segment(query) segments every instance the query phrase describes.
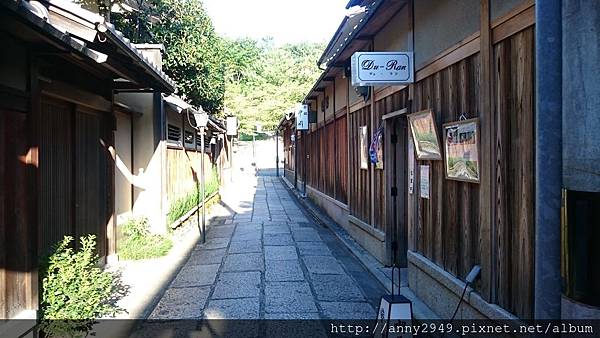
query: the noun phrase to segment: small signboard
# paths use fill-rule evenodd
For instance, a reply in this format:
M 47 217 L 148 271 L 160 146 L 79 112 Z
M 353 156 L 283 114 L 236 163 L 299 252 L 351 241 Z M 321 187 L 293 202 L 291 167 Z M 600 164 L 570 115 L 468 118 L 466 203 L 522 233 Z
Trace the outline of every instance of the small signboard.
M 297 108 L 296 113 L 296 130 L 308 130 L 309 128 L 309 116 L 308 105 L 304 104 L 300 104 Z
M 425 199 L 429 199 L 430 197 L 430 166 L 428 165 L 421 165 L 420 168 L 420 197 Z
M 351 58 L 351 65 L 352 85 L 356 87 L 361 86 L 401 85 L 414 82 L 414 61 L 412 52 L 355 52 Z
M 232 117 L 227 117 L 226 119 L 226 123 L 227 135 L 230 136 L 236 136 L 238 132 L 237 130 L 238 128 L 238 122 L 236 117 L 234 116 Z

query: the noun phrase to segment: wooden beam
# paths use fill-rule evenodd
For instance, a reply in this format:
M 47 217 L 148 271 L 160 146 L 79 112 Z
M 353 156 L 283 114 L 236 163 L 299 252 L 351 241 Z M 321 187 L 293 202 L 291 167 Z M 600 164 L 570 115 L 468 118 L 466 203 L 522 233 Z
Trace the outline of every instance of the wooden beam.
M 492 140 L 494 139 L 494 120 L 492 108 L 492 90 L 491 86 L 492 78 L 492 41 L 490 19 L 490 0 L 480 0 L 480 54 L 481 60 L 480 83 L 480 114 L 481 136 L 481 177 L 479 193 L 479 252 L 481 271 L 481 295 L 488 302 L 495 302 L 494 272 L 495 252 L 492 246 L 491 236 L 494 232 L 494 207 L 492 200 L 495 191 L 494 176 L 494 149 Z
M 112 107 L 112 102 L 101 96 L 94 94 L 88 92 L 61 82 L 52 80 L 51 82 L 45 82 L 41 84 L 41 92 L 44 94 L 68 101 L 83 106 L 103 111 L 111 111 Z

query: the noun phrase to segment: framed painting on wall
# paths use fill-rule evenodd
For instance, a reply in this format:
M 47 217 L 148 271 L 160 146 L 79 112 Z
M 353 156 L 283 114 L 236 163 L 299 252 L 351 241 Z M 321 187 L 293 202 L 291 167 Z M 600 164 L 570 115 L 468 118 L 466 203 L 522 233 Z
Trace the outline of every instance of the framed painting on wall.
M 360 169 L 368 169 L 369 155 L 368 132 L 367 126 L 363 126 L 359 126 L 359 137 L 360 157 Z
M 417 158 L 419 160 L 441 160 L 441 153 L 438 135 L 432 110 L 426 110 L 408 115 L 408 119 L 410 124 L 415 147 Z
M 443 124 L 445 155 L 445 175 L 447 179 L 462 181 L 479 183 L 480 179 L 480 167 L 478 146 L 479 140 L 478 119 L 471 119 Z

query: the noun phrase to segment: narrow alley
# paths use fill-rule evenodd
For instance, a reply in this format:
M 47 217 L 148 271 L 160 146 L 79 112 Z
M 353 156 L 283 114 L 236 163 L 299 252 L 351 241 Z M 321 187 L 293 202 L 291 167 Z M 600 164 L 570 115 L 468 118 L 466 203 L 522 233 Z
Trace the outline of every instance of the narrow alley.
M 306 216 L 277 177 L 256 177 L 248 174 L 248 179 L 230 186 L 223 193 L 224 216 L 217 218 L 208 233 L 206 243 L 197 245 L 151 314 L 150 319 L 186 319 L 196 318 L 219 319 L 370 319 L 375 317 L 374 309 L 384 291 L 377 281 L 371 279 L 363 268 L 326 228 L 317 225 Z

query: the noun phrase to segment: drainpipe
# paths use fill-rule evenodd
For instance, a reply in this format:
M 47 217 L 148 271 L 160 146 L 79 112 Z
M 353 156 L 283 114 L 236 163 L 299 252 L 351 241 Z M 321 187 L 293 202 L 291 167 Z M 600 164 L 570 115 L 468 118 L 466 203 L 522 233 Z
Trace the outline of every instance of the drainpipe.
M 536 43 L 535 58 L 536 62 L 535 81 L 536 85 L 535 142 L 536 161 L 535 174 L 535 264 L 534 319 L 561 319 L 561 309 L 560 216 L 562 177 L 562 31 L 561 0 L 536 1 L 536 28 L 535 39 Z

